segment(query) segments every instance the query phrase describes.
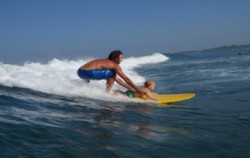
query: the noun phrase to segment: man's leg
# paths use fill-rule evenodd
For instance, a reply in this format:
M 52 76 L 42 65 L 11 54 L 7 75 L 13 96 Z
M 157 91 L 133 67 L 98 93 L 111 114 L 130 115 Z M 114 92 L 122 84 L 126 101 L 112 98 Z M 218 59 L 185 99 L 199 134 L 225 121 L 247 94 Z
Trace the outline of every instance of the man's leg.
M 114 83 L 115 79 L 115 77 L 111 77 L 113 78 L 109 78 L 107 79 L 106 88 L 106 92 L 109 93 Z
M 88 84 L 90 83 L 90 80 L 84 80 L 85 83 Z

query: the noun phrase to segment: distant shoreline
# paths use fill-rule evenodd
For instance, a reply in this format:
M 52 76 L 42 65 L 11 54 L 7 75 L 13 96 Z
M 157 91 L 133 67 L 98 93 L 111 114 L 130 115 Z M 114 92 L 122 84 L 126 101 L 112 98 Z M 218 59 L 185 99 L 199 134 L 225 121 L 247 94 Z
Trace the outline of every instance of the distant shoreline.
M 210 51 L 229 50 L 233 49 L 246 48 L 250 48 L 250 44 L 246 44 L 244 45 L 230 45 L 226 46 L 228 45 L 218 47 L 205 49 L 199 50 L 185 51 L 172 52 L 171 54 L 174 53 L 183 53 L 198 52 Z

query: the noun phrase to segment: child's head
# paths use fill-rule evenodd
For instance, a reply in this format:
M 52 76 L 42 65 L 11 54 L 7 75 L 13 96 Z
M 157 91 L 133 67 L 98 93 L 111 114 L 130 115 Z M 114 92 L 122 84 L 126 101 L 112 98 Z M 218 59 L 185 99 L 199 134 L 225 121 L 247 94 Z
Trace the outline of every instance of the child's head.
M 151 80 L 147 80 L 144 84 L 144 86 L 150 90 L 150 91 L 154 89 L 155 87 L 155 82 Z

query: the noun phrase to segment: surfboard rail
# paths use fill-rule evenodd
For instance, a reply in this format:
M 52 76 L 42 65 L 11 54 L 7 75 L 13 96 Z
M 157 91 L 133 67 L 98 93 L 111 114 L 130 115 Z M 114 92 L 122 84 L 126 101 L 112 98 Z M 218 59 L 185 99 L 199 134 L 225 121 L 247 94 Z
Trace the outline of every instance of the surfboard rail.
M 152 97 L 153 96 L 158 99 L 158 101 L 154 101 L 150 99 L 146 98 L 135 98 L 137 99 L 147 101 L 152 101 L 158 103 L 170 103 L 182 101 L 190 99 L 196 96 L 197 95 L 193 93 L 189 93 L 175 94 L 162 94 L 152 93 Z

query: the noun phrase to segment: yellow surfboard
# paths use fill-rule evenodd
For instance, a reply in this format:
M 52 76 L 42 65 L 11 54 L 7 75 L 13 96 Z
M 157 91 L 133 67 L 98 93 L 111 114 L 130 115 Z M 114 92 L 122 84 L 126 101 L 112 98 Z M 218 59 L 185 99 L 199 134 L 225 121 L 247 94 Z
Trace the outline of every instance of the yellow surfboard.
M 135 98 L 137 99 L 147 101 L 152 101 L 160 104 L 165 103 L 170 103 L 182 101 L 190 99 L 194 97 L 195 95 L 194 93 L 190 93 L 178 94 L 162 94 L 152 93 L 153 96 L 158 99 L 158 101 L 154 101 L 150 99 L 146 98 Z

